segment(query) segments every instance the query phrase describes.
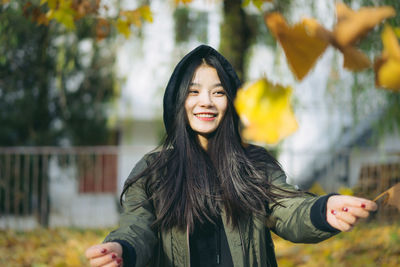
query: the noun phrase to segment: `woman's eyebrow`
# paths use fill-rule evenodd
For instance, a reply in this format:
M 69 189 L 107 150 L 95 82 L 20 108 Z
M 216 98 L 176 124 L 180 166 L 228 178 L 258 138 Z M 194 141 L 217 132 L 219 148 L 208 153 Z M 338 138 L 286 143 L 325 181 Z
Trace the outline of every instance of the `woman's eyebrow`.
M 217 83 L 212 86 L 213 88 L 218 87 L 223 87 L 222 84 L 223 83 Z M 201 84 L 192 82 L 188 85 L 191 86 L 201 86 Z

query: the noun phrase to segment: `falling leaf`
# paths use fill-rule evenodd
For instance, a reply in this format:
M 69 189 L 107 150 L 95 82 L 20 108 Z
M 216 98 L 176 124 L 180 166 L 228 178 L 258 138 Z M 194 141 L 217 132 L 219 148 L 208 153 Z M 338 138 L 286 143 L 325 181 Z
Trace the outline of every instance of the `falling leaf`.
M 375 78 L 376 86 L 394 90 L 400 90 L 400 46 L 395 33 L 389 25 L 385 25 L 385 27 L 382 33 L 382 40 L 384 48 L 382 55 L 376 59 L 374 67 L 375 71 Z
M 278 13 L 272 13 L 265 16 L 265 21 L 274 36 L 280 43 L 284 51 L 290 66 L 297 79 L 302 80 L 307 73 L 308 73 L 315 63 L 318 58 L 325 50 L 328 45 L 327 41 L 314 34 L 310 34 L 306 29 L 307 25 L 302 22 L 289 27 L 282 15 Z
M 352 45 L 343 46 L 338 44 L 333 33 L 322 26 L 315 20 L 307 18 L 303 20 L 303 24 L 304 23 L 308 32 L 313 35 L 325 41 L 330 43 L 335 48 L 342 52 L 344 60 L 343 64 L 344 68 L 355 71 L 359 71 L 364 69 L 370 67 L 371 63 L 368 57 L 362 52 Z
M 386 198 L 383 200 L 383 204 L 385 204 L 390 205 L 396 207 L 400 212 L 400 183 L 398 183 L 393 186 L 376 197 L 373 201 L 375 202 L 381 198 L 384 197 Z
M 295 131 L 299 127 L 293 113 L 290 102 L 292 90 L 290 87 L 284 87 L 280 85 L 273 85 L 266 79 L 261 79 L 239 90 L 235 102 L 235 107 L 241 119 L 245 126 L 243 133 L 243 137 L 248 140 L 259 142 L 264 142 L 268 144 L 275 144 Z
M 356 42 L 369 31 L 386 18 L 394 16 L 396 13 L 394 8 L 390 6 L 374 7 L 363 7 L 356 11 L 352 10 L 343 3 L 337 3 L 336 6 L 337 19 L 337 23 L 334 28 L 333 32 L 336 42 L 341 46 L 347 46 L 355 43 Z
M 344 68 L 354 71 L 360 71 L 366 68 L 370 67 L 371 63 L 368 57 L 354 46 L 365 34 L 384 19 L 395 15 L 395 11 L 391 6 L 375 7 L 365 7 L 355 12 L 342 3 L 336 4 L 337 12 L 337 22 L 332 31 L 327 30 L 314 19 L 306 18 L 293 26 L 288 26 L 281 14 L 275 13 L 267 14 L 265 18 L 265 22 L 274 36 L 279 42 L 284 50 L 290 66 L 296 77 L 300 80 L 304 78 L 324 51 L 329 44 L 341 51 L 344 57 Z

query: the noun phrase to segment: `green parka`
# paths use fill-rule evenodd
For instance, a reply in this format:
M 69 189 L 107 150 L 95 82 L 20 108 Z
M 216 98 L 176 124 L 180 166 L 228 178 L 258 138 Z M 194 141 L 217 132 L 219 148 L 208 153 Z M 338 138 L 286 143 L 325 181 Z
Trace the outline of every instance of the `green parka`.
M 227 223 L 225 214 L 221 214 L 233 262 L 235 267 L 260 266 L 276 266 L 274 247 L 270 234 L 271 230 L 284 239 L 297 243 L 315 243 L 331 237 L 334 233 L 321 231 L 312 224 L 310 217 L 310 209 L 319 198 L 307 194 L 296 197 L 286 198 L 279 201 L 283 206 L 277 205 L 268 205 L 271 213 L 268 217 L 263 219 L 255 217 L 241 220 L 238 229 L 234 229 Z M 173 266 L 186 267 L 190 266 L 189 232 L 175 229 L 165 232 L 156 232 L 150 227 L 155 218 L 155 208 L 147 195 L 145 186 L 147 177 L 140 179 L 127 190 L 123 204 L 123 211 L 120 222 L 120 227 L 112 232 L 105 238 L 104 242 L 110 242 L 116 240 L 124 240 L 134 247 L 136 252 L 136 267 L 149 266 Z M 274 186 L 293 191 L 294 187 L 286 183 L 286 175 L 281 171 L 276 171 L 269 178 Z M 137 164 L 130 175 L 132 177 L 138 174 L 148 166 L 148 157 L 144 156 Z M 135 208 L 142 202 L 144 203 L 140 208 Z

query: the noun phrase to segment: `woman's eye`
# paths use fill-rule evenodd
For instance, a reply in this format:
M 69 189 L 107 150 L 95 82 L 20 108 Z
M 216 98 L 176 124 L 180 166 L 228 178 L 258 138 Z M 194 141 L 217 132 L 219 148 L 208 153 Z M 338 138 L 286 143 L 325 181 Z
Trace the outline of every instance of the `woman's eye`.
M 222 91 L 217 91 L 213 94 L 217 95 L 222 96 L 226 94 L 225 91 L 221 90 Z
M 193 89 L 189 89 L 189 94 L 194 95 L 192 94 L 197 94 L 198 92 L 198 90 Z

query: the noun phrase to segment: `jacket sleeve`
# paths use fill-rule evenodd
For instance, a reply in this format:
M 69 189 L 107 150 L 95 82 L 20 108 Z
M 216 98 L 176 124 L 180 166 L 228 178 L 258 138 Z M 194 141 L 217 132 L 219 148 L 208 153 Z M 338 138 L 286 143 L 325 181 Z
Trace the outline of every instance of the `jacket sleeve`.
M 143 177 L 127 189 L 123 203 L 123 212 L 121 215 L 119 228 L 113 231 L 105 238 L 104 242 L 111 242 L 113 241 L 126 243 L 133 247 L 136 254 L 136 262 L 135 267 L 141 267 L 146 265 L 151 258 L 154 248 L 157 243 L 157 234 L 151 227 L 152 222 L 155 220 L 154 210 L 153 206 L 148 199 L 145 188 L 145 177 Z M 144 170 L 147 166 L 146 160 L 143 157 L 136 165 L 129 176 L 132 177 Z M 144 203 L 138 208 L 136 207 L 142 203 Z
M 271 213 L 267 223 L 274 232 L 281 237 L 292 242 L 299 243 L 314 243 L 322 241 L 339 232 L 337 231 L 324 231 L 316 227 L 311 220 L 311 216 L 312 208 L 316 202 L 324 197 L 318 197 L 307 194 L 300 194 L 302 195 L 291 197 L 287 197 L 279 200 L 280 205 L 269 203 L 268 208 Z M 286 176 L 283 171 L 277 170 L 270 176 L 271 182 L 273 185 L 279 188 L 291 191 L 297 191 L 295 187 L 286 183 Z M 283 192 L 275 191 L 279 194 Z M 314 207 L 313 211 L 318 211 Z

